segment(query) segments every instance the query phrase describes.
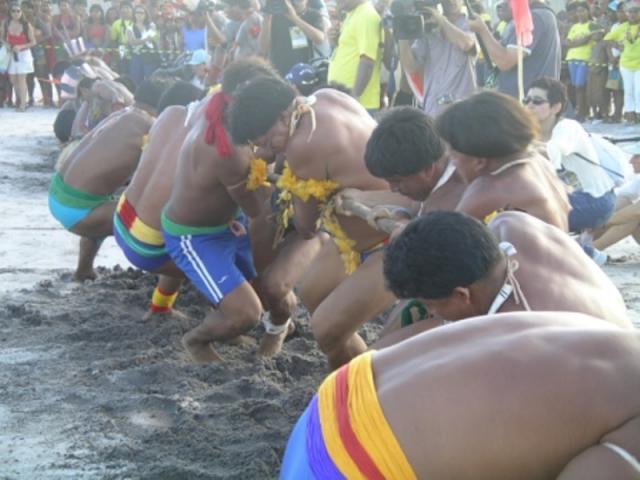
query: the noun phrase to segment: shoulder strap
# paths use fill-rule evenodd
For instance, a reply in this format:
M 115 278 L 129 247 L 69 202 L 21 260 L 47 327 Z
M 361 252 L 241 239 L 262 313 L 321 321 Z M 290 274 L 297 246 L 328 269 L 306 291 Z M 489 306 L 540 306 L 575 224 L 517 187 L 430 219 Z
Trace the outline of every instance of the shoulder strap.
M 625 179 L 624 175 L 620 174 L 620 173 L 610 169 L 599 163 L 597 163 L 579 153 L 575 152 L 572 153 L 577 156 L 579 158 L 591 164 L 599 167 L 611 174 L 621 179 Z

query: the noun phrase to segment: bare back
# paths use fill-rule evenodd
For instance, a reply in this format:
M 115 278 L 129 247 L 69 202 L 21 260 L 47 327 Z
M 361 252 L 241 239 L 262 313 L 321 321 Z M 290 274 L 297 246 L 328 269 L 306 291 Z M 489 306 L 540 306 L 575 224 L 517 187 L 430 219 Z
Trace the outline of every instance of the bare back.
M 323 89 L 314 94 L 317 100 L 312 106 L 316 120 L 316 129 L 312 133 L 312 120 L 309 114 L 303 115 L 298 128 L 287 146 L 287 159 L 294 174 L 300 178 L 307 179 L 311 178 L 321 180 L 329 179 L 338 183 L 341 188 L 356 188 L 362 190 L 390 190 L 387 181 L 373 177 L 367 170 L 364 159 L 365 148 L 376 123 L 357 101 L 345 94 L 331 89 Z M 357 250 L 365 249 L 385 238 L 386 234 L 373 229 L 364 221 L 357 218 L 340 216 L 340 223 L 349 237 L 357 242 Z
M 129 108 L 113 114 L 84 137 L 61 168 L 60 173 L 67 184 L 74 188 L 96 195 L 105 195 L 112 194 L 128 180 L 136 169 L 142 150 L 143 138 L 150 130 L 154 118 L 147 113 L 137 108 Z
M 141 157 L 140 162 L 128 187 L 124 192 L 129 202 L 133 205 L 142 221 L 153 228 L 160 229 L 160 216 L 162 209 L 170 197 L 174 181 L 180 149 L 189 130 L 185 125 L 185 121 L 187 114 L 186 108 L 181 106 L 173 106 L 168 108 L 158 117 L 149 133 L 149 139 Z
M 545 222 L 567 231 L 568 227 L 568 214 L 570 207 L 566 191 L 547 160 L 539 154 L 532 152 L 527 163 L 515 164 L 500 173 L 480 176 L 470 183 L 456 210 L 464 212 L 481 220 L 491 213 L 505 208 L 525 211 Z
M 516 275 L 531 309 L 537 311 L 567 311 L 583 313 L 607 320 L 623 328 L 632 328 L 624 302 L 618 290 L 605 273 L 592 261 L 586 256 L 578 244 L 564 232 L 530 215 L 518 212 L 506 212 L 499 215 L 490 223 L 489 227 L 499 240 L 512 243 L 516 248 L 519 266 Z M 503 312 L 523 309 L 510 298 L 499 311 Z
M 234 146 L 231 156 L 222 158 L 218 154 L 215 144 L 209 145 L 205 140 L 205 133 L 209 124 L 203 112 L 211 97 L 207 97 L 201 101 L 194 113 L 190 115 L 189 129 L 179 153 L 178 163 L 173 188 L 167 206 L 167 215 L 172 221 L 189 226 L 212 226 L 225 224 L 233 219 L 239 205 L 228 189 L 228 184 L 235 181 L 239 184 L 246 180 L 251 156 L 250 148 Z
M 385 415 L 418 478 L 473 480 L 520 479 L 554 479 L 570 460 L 589 447 L 597 444 L 608 433 L 640 415 L 640 334 L 634 330 L 621 329 L 591 317 L 573 313 L 541 312 L 523 312 L 474 318 L 429 331 L 374 354 L 373 365 L 378 396 Z M 640 432 L 636 431 L 632 445 L 640 445 Z

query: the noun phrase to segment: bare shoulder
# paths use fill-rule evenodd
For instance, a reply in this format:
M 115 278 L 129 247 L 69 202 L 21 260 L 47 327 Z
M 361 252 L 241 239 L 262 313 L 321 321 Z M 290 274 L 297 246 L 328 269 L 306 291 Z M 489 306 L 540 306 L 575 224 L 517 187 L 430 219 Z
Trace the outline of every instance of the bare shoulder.
M 500 205 L 500 196 L 496 191 L 494 183 L 491 179 L 483 176 L 477 178 L 470 183 L 465 190 L 459 203 L 456 210 L 483 220 L 485 216 L 490 214 L 506 205 Z

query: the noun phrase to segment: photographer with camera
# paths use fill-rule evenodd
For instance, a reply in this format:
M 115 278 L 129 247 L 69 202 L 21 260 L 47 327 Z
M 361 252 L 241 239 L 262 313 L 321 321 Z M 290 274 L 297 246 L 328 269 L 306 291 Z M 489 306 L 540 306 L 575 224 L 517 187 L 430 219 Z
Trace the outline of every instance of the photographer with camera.
M 309 7 L 307 0 L 267 0 L 266 5 L 262 10 L 264 21 L 259 40 L 261 54 L 268 58 L 281 76 L 285 76 L 293 66 L 299 63 L 309 63 L 314 56 L 314 49 L 326 40 L 326 27 L 322 15 L 319 11 Z
M 534 80 L 541 77 L 548 77 L 558 80 L 560 76 L 561 56 L 561 47 L 556 16 L 553 10 L 541 0 L 529 0 L 529 4 L 534 27 L 532 32 L 533 38 L 531 44 L 523 48 L 524 57 L 523 64 L 523 85 L 528 85 Z M 497 78 L 497 91 L 514 97 L 518 96 L 517 62 L 518 54 L 518 48 L 515 27 L 513 20 L 508 23 L 504 30 L 500 41 L 495 38 L 493 34 L 481 19 L 469 20 L 469 26 L 484 42 L 491 60 L 499 70 Z
M 435 116 L 448 105 L 471 94 L 476 86 L 475 66 L 476 44 L 473 35 L 469 30 L 466 17 L 462 10 L 462 0 L 393 0 L 391 10 L 394 16 L 394 35 L 399 44 L 400 62 L 406 74 L 423 73 L 425 103 L 421 107 L 427 115 Z M 439 2 L 442 7 L 442 14 L 436 7 Z

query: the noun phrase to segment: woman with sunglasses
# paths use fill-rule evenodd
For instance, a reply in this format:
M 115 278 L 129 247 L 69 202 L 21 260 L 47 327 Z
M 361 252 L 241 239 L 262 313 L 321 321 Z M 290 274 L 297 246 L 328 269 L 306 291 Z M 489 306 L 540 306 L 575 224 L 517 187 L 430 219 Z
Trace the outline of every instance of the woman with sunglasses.
M 561 117 L 567 102 L 566 89 L 562 83 L 547 76 L 534 81 L 530 86 L 524 101 L 530 112 L 538 121 L 540 128 L 540 139 L 546 143 L 548 156 L 561 179 L 573 189 L 569 194 L 569 201 L 572 207 L 568 217 L 570 232 L 583 233 L 580 242 L 583 248 L 598 264 L 606 263 L 606 254 L 597 250 L 591 245 L 590 230 L 603 226 L 613 214 L 616 201 L 613 181 L 601 163 L 596 150 L 588 134 L 577 121 Z
M 150 16 L 146 8 L 141 4 L 137 4 L 134 9 L 134 22 L 127 30 L 127 43 L 131 48 L 132 54 L 131 61 L 129 65 L 129 75 L 137 85 L 150 76 L 158 67 L 160 63 L 160 59 L 157 49 L 158 32 L 155 24 L 151 21 Z
M 624 116 L 627 123 L 640 123 L 640 1 L 636 0 L 625 4 L 625 10 L 627 14 L 627 21 L 621 24 L 606 35 L 604 39 L 622 46 L 622 51 L 620 55 L 620 72 L 623 80 L 624 90 Z
M 29 24 L 23 16 L 22 10 L 18 4 L 12 4 L 10 8 L 10 18 L 3 26 L 2 38 L 8 45 L 12 53 L 8 68 L 8 72 L 11 83 L 16 93 L 16 111 L 24 112 L 26 110 L 27 94 L 27 84 L 26 79 L 27 75 L 34 72 L 34 63 L 31 48 L 36 45 L 35 36 L 33 26 Z

